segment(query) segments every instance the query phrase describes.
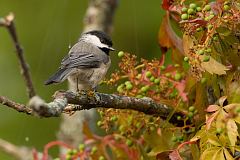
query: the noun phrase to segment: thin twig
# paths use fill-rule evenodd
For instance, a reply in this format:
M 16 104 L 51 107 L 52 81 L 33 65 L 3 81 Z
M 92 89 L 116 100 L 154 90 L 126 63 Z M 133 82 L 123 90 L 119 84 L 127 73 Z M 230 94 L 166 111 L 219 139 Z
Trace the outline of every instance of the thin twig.
M 28 65 L 25 60 L 23 53 L 23 50 L 18 40 L 14 23 L 14 15 L 11 13 L 8 15 L 4 18 L 0 19 L 0 26 L 2 26 L 6 27 L 10 34 L 13 41 L 14 45 L 16 49 L 17 56 L 20 64 L 21 70 L 21 74 L 23 75 L 26 85 L 29 99 L 30 98 L 35 97 L 36 93 L 34 89 L 30 74 Z
M 17 146 L 9 142 L 2 139 L 0 139 L 0 150 L 5 151 L 3 152 L 7 153 L 12 156 L 19 160 L 28 160 L 32 159 L 32 149 L 22 146 Z
M 17 103 L 3 96 L 0 96 L 0 104 L 2 104 L 18 111 L 18 112 L 22 112 L 27 114 L 31 114 L 32 112 L 32 110 L 24 105 L 22 104 Z

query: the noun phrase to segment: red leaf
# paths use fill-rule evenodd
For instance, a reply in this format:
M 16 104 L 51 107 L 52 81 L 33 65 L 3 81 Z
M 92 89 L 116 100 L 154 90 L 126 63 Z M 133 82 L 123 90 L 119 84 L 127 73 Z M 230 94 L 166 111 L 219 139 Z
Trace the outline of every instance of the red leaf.
M 172 160 L 182 160 L 182 159 L 178 151 L 179 150 L 175 150 L 169 154 L 169 158 Z
M 170 160 L 169 155 L 171 151 L 163 151 L 165 152 L 158 153 L 156 156 L 156 160 Z
M 174 0 L 163 0 L 162 3 L 162 7 L 164 10 L 168 10 L 171 5 L 172 5 L 173 1 Z
M 219 108 L 219 106 L 217 105 L 209 105 L 207 109 L 206 108 L 206 112 L 214 112 L 218 110 Z
M 211 126 L 211 124 L 215 119 L 219 112 L 217 112 L 213 113 L 211 116 L 210 115 L 206 121 L 206 130 L 209 130 Z
M 185 91 L 185 86 L 186 82 L 187 81 L 183 80 L 181 82 L 176 84 L 176 89 L 178 90 L 179 94 L 182 98 L 184 102 L 188 101 L 187 93 Z
M 161 48 L 164 53 L 168 50 L 167 49 L 172 47 L 177 49 L 183 56 L 184 54 L 183 46 L 182 42 L 182 39 L 178 37 L 172 28 L 170 22 L 169 17 L 169 13 L 167 13 L 164 17 L 161 25 L 159 31 L 158 38 L 158 42 Z

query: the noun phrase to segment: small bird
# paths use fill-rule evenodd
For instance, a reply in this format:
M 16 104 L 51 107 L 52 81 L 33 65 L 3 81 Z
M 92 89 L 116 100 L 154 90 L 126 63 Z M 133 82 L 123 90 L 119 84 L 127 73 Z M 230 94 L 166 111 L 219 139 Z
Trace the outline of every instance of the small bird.
M 114 50 L 112 47 L 112 40 L 108 35 L 101 31 L 94 30 L 82 34 L 79 40 L 70 50 L 67 56 L 62 59 L 61 65 L 56 73 L 50 77 L 46 82 L 45 80 L 45 85 L 56 83 L 60 83 L 68 78 L 70 86 L 75 86 L 71 88 L 77 88 L 77 91 L 84 90 L 95 90 L 98 84 L 105 76 L 111 64 L 111 60 L 109 56 L 109 52 Z

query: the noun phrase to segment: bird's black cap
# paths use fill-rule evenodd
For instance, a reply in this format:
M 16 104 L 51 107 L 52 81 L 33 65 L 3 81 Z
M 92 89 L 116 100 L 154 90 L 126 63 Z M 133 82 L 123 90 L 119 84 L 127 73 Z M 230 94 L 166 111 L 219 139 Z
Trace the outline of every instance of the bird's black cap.
M 101 31 L 97 30 L 92 30 L 94 31 L 90 31 L 83 34 L 89 34 L 94 35 L 98 37 L 100 39 L 101 43 L 105 44 L 111 47 L 113 44 L 111 39 L 110 36 L 109 36 L 105 33 Z

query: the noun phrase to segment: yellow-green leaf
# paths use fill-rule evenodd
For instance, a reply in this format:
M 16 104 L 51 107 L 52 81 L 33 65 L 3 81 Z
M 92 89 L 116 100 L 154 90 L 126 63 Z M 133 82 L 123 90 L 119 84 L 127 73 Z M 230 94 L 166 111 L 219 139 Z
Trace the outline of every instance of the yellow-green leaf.
M 216 136 L 210 135 L 209 134 L 208 141 L 209 143 L 215 146 L 221 146 L 221 145 L 218 138 Z
M 224 153 L 223 154 L 223 150 L 221 147 L 217 152 L 216 151 L 212 157 L 212 160 L 225 160 Z
M 238 128 L 234 120 L 233 119 L 229 119 L 227 123 L 227 132 L 228 136 L 231 146 L 232 146 L 234 147 L 237 141 L 237 137 L 239 136 L 238 132 Z M 231 150 L 234 154 L 234 148 L 231 148 Z
M 230 153 L 229 153 L 227 149 L 224 148 L 224 154 L 227 160 L 234 160 L 234 159 Z
M 226 71 L 229 70 L 227 67 L 222 64 L 218 62 L 214 59 L 211 56 L 210 59 L 208 62 L 202 62 L 201 65 L 202 68 L 211 74 L 215 74 L 222 75 L 226 74 Z M 203 59 L 204 56 L 199 57 L 202 59 Z
M 211 147 L 213 148 L 209 148 L 205 150 L 204 151 L 201 156 L 200 159 L 201 160 L 212 160 L 213 155 L 219 150 L 219 147 Z

